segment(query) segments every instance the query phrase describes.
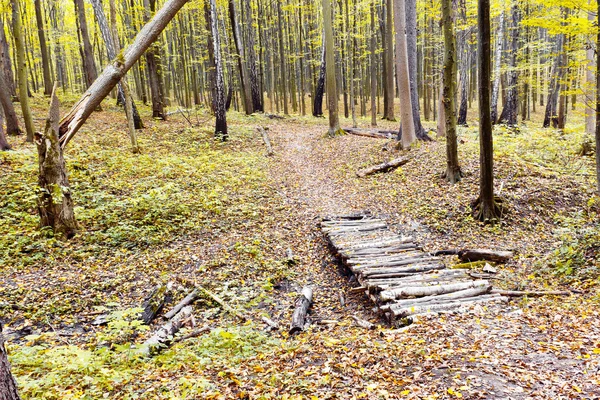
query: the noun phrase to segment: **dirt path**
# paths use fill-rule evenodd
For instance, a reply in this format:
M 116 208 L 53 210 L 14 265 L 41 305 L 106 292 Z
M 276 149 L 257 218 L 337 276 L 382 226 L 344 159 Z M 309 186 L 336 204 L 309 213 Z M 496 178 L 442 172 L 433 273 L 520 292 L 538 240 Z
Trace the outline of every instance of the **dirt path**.
M 360 294 L 350 295 L 347 289 L 353 285 L 341 273 L 316 227 L 319 216 L 348 213 L 367 209 L 396 219 L 403 218 L 378 201 L 380 194 L 376 181 L 354 181 L 350 178 L 340 179 L 339 168 L 352 168 L 381 158 L 380 148 L 384 141 L 354 137 L 337 138 L 332 141 L 323 140 L 324 127 L 296 122 L 283 121 L 272 123 L 270 134 L 277 154 L 271 165 L 271 176 L 280 194 L 294 209 L 294 235 L 299 236 L 297 246 L 301 262 L 296 269 L 299 284 L 309 283 L 317 286 L 313 318 L 347 321 L 336 327 L 316 328 L 299 340 L 313 344 L 302 349 L 301 365 L 327 366 L 340 361 L 337 379 L 347 387 L 343 390 L 348 396 L 355 389 L 370 387 L 387 387 L 393 381 L 397 392 L 375 391 L 367 398 L 456 398 L 517 399 L 540 398 L 598 398 L 600 378 L 600 340 L 598 322 L 574 299 L 544 299 L 513 303 L 509 308 L 489 309 L 480 307 L 467 314 L 434 317 L 412 326 L 409 332 L 391 331 L 356 331 L 348 317 L 355 314 L 385 325 L 370 309 L 368 301 Z M 326 355 L 319 350 L 340 339 L 352 349 L 345 352 L 334 346 Z M 345 306 L 340 305 L 338 295 L 341 291 L 347 297 Z M 353 367 L 360 368 L 359 378 L 350 378 Z M 289 368 L 297 371 L 298 364 L 290 364 Z M 392 370 L 396 380 L 387 379 Z

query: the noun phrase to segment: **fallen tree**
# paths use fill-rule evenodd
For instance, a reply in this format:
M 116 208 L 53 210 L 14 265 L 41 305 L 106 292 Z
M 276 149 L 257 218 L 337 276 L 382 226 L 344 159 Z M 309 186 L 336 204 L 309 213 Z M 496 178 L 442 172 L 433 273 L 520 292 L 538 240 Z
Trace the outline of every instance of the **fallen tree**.
M 514 253 L 510 251 L 495 250 L 487 249 L 451 249 L 447 250 L 441 250 L 431 253 L 436 256 L 441 255 L 456 255 L 464 262 L 475 262 L 484 260 L 499 263 L 505 263 L 514 256 Z
M 296 307 L 292 317 L 292 322 L 289 331 L 289 335 L 299 332 L 303 330 L 305 325 L 306 315 L 312 303 L 313 295 L 313 290 L 309 287 L 304 287 L 300 296 L 296 301 Z
M 344 128 L 345 132 L 352 135 L 366 137 L 382 139 L 388 139 L 386 140 L 397 138 L 399 132 L 395 131 L 371 129 L 348 128 Z
M 60 141 L 63 149 L 67 145 L 94 110 L 100 105 L 102 101 L 119 82 L 127 72 L 137 61 L 157 38 L 182 7 L 186 4 L 189 0 L 168 0 L 164 5 L 144 27 L 139 31 L 131 45 L 105 68 L 102 73 L 61 121 L 59 131 Z
M 147 340 L 144 343 L 139 349 L 140 353 L 149 356 L 155 354 L 171 343 L 175 334 L 181 329 L 184 324 L 192 315 L 193 310 L 192 306 L 186 306 L 180 311 L 170 320 L 162 326 Z
M 368 168 L 362 169 L 357 172 L 357 177 L 363 177 L 377 173 L 388 172 L 396 169 L 397 168 L 406 164 L 411 160 L 407 157 L 401 157 L 384 163 L 373 166 Z

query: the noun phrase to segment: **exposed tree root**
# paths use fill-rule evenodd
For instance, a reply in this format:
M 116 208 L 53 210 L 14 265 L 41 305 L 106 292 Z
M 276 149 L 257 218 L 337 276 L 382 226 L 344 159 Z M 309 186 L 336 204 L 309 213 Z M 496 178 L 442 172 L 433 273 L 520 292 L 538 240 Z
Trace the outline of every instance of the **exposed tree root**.
M 454 184 L 460 181 L 464 175 L 463 174 L 461 169 L 460 166 L 453 168 L 449 166 L 448 166 L 447 170 L 443 173 L 441 177 L 447 181 L 452 184 Z
M 495 195 L 493 205 L 492 207 L 485 207 L 479 197 L 471 203 L 472 211 L 473 218 L 487 224 L 488 223 L 493 224 L 500 221 L 506 210 L 506 208 L 504 204 L 504 200 Z

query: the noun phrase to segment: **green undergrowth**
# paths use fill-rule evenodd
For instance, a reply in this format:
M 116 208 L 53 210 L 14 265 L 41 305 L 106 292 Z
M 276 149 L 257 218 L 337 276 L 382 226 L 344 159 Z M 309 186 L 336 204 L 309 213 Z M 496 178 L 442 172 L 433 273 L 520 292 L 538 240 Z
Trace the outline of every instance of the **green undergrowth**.
M 263 357 L 282 344 L 280 340 L 265 334 L 251 325 L 215 329 L 200 337 L 186 340 L 152 358 L 145 358 L 137 352 L 137 347 L 128 341 L 123 341 L 123 331 L 133 338 L 141 333 L 142 325 L 135 324 L 121 315 L 111 321 L 106 329 L 100 332 L 86 346 L 76 346 L 62 343 L 56 335 L 50 334 L 30 336 L 26 345 L 9 348 L 13 370 L 23 398 L 50 399 L 93 399 L 108 398 L 131 399 L 153 399 L 210 398 L 211 393 L 218 397 L 217 387 L 224 381 L 234 383 L 238 379 L 228 371 L 236 368 L 241 361 L 259 355 Z M 183 329 L 180 335 L 188 334 L 190 329 Z
M 101 133 L 83 132 L 66 151 L 66 159 L 80 232 L 73 241 L 65 243 L 52 239 L 50 231 L 39 231 L 36 207 L 37 160 L 32 146 L 22 146 L 15 151 L 0 153 L 0 172 L 4 186 L 0 198 L 0 265 L 15 267 L 34 264 L 65 256 L 77 259 L 84 259 L 111 248 L 115 250 L 163 245 L 184 235 L 193 235 L 208 229 L 222 228 L 226 230 L 237 223 L 258 217 L 257 200 L 265 181 L 264 156 L 251 149 L 236 148 L 236 143 L 217 143 L 199 128 L 184 128 L 176 133 L 155 125 L 140 132 L 141 155 L 132 155 L 122 130 L 109 127 Z M 249 133 L 241 129 L 242 137 L 237 136 L 236 140 L 248 139 Z

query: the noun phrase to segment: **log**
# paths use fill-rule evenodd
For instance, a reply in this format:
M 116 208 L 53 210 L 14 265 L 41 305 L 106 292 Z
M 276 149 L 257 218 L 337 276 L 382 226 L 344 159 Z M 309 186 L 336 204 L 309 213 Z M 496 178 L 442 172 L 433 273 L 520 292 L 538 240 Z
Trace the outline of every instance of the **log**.
M 309 287 L 304 287 L 300 296 L 296 301 L 296 305 L 295 310 L 292 316 L 292 320 L 289 332 L 290 335 L 294 334 L 303 330 L 305 322 L 307 312 L 311 305 L 313 300 L 313 290 Z
M 324 222 L 329 221 L 334 222 L 348 220 L 356 220 L 367 219 L 371 217 L 371 215 L 370 211 L 363 211 L 363 212 L 345 215 L 331 216 L 327 216 L 322 218 L 323 223 Z
M 17 390 L 16 381 L 11 373 L 11 370 L 7 354 L 5 347 L 5 339 L 2 332 L 2 326 L 0 323 L 0 399 L 5 400 L 20 400 L 20 398 Z
M 394 170 L 399 167 L 404 165 L 410 161 L 410 158 L 406 157 L 402 157 L 390 161 L 367 168 L 359 170 L 357 173 L 357 177 L 363 177 L 377 173 L 388 172 Z
M 166 303 L 170 302 L 171 298 L 171 291 L 172 283 L 168 283 L 167 285 L 163 284 L 158 285 L 152 292 L 144 301 L 142 306 L 143 310 L 141 318 L 143 322 L 147 325 L 151 323 L 162 310 Z
M 185 335 L 174 338 L 172 342 L 173 344 L 176 343 L 200 336 L 202 334 L 208 332 L 212 331 L 211 330 L 210 326 L 205 326 L 200 328 L 196 329 Z
M 448 268 L 455 269 L 474 269 L 476 268 L 485 266 L 486 263 L 487 265 L 487 261 L 483 260 L 479 260 L 481 261 L 467 262 L 458 264 L 454 264 Z
M 378 270 L 386 268 L 387 269 L 392 270 L 392 267 L 399 267 L 412 264 L 439 261 L 439 257 L 430 257 L 427 253 L 423 253 L 420 255 L 408 258 L 400 259 L 393 261 L 376 262 L 367 264 L 362 264 L 356 267 L 361 271 L 367 268 L 374 273 Z M 394 268 L 392 272 L 395 272 L 395 268 Z
M 164 319 L 170 319 L 174 317 L 182 308 L 193 303 L 198 297 L 200 293 L 197 288 L 194 288 L 192 292 L 191 292 L 180 302 L 170 311 L 166 314 L 165 313 Z
M 387 301 L 414 296 L 417 297 L 437 295 L 449 293 L 471 288 L 482 287 L 486 287 L 489 285 L 488 281 L 482 280 L 477 281 L 461 282 L 452 284 L 425 286 L 412 286 L 404 287 L 382 291 L 380 295 L 382 301 Z
M 187 319 L 191 317 L 193 309 L 192 306 L 186 306 L 169 321 L 158 329 L 154 335 L 147 339 L 139 349 L 139 352 L 144 355 L 149 356 L 156 354 L 163 348 L 167 347 L 172 341 L 174 336 L 181 328 Z
M 374 138 L 382 139 L 386 139 L 388 140 L 393 138 L 398 135 L 398 132 L 391 131 L 373 130 L 366 130 L 354 128 L 344 128 L 344 131 L 350 134 L 358 136 Z
M 391 269 L 379 269 L 381 270 L 374 269 L 365 271 L 361 270 L 358 271 L 363 279 L 371 278 L 372 279 L 377 279 L 399 277 L 405 277 L 409 274 L 408 276 L 413 275 L 417 273 L 438 270 L 444 267 L 440 264 L 430 263 L 423 263 L 425 264 L 412 265 L 408 267 L 399 268 Z M 366 271 L 369 274 L 365 274 Z
M 488 302 L 507 302 L 508 298 L 506 297 L 493 295 L 495 296 L 481 296 L 468 299 L 450 301 L 445 303 L 438 303 L 419 305 L 413 307 L 395 308 L 392 307 L 390 310 L 394 317 L 399 318 L 403 318 L 415 314 L 420 314 L 432 312 L 447 311 L 460 309 L 461 307 Z
M 372 323 L 356 316 L 354 314 L 352 317 L 356 324 L 360 327 L 371 330 L 375 328 L 375 325 Z
M 510 251 L 498 251 L 486 249 L 474 249 L 470 250 L 466 249 L 458 252 L 459 259 L 464 262 L 474 262 L 484 260 L 490 261 L 498 263 L 505 263 L 514 256 L 514 253 Z
M 271 156 L 275 153 L 272 147 L 270 139 L 266 130 L 262 127 L 258 127 L 258 129 L 261 134 L 263 140 L 267 149 L 267 156 Z
M 267 324 L 271 329 L 275 330 L 279 330 L 279 325 L 274 321 L 267 317 L 263 316 L 262 318 L 261 316 L 261 320 Z
M 130 46 L 109 64 L 73 107 L 63 118 L 60 124 L 60 141 L 63 148 L 67 145 L 87 119 L 127 72 L 145 52 L 161 33 L 181 8 L 186 4 L 189 0 L 167 0 L 158 12 L 154 16 L 138 33 Z
M 209 297 L 220 305 L 225 311 L 241 320 L 243 322 L 250 319 L 237 310 L 233 308 L 226 303 L 219 297 L 206 289 L 202 287 L 199 287 L 200 291 L 204 294 Z
M 405 249 L 397 253 L 389 254 L 378 255 L 368 254 L 360 256 L 354 256 L 346 260 L 346 264 L 353 265 L 370 264 L 383 262 L 398 261 L 414 257 L 418 255 L 422 255 L 427 254 L 420 251 L 413 247 Z
M 429 296 L 418 298 L 397 300 L 391 303 L 381 306 L 381 310 L 385 310 L 394 307 L 398 308 L 431 303 L 442 303 L 454 300 L 472 298 L 489 293 L 493 286 L 489 285 L 468 289 L 462 290 L 455 292 L 434 296 Z
M 573 293 L 569 291 L 515 291 L 495 289 L 490 292 L 491 293 L 509 297 L 519 297 L 526 296 L 531 297 L 554 296 L 569 296 Z

